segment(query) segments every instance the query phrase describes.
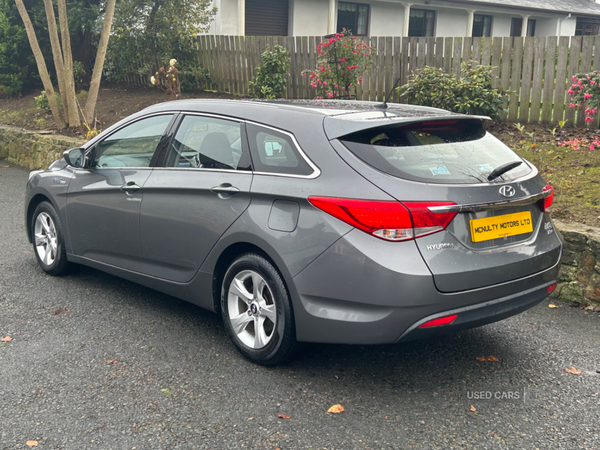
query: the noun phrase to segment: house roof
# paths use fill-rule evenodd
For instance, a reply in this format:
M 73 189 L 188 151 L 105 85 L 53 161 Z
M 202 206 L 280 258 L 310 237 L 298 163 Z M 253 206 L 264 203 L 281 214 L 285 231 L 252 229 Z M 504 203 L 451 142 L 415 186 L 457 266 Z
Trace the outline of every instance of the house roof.
M 506 7 L 529 10 L 536 10 L 546 12 L 552 12 L 579 15 L 600 15 L 600 5 L 591 0 L 461 0 L 457 1 L 451 0 L 447 0 L 452 3 L 456 3 L 502 7 Z

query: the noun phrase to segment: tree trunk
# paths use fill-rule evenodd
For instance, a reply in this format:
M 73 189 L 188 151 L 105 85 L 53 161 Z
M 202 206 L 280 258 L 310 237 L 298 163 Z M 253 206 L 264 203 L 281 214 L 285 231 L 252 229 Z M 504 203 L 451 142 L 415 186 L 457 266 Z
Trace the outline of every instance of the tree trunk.
M 28 37 L 37 65 L 39 74 L 44 86 L 47 96 L 49 104 L 56 126 L 60 129 L 65 128 L 66 126 L 65 122 L 61 116 L 60 112 L 53 88 L 42 53 L 40 48 L 29 16 L 22 0 L 15 0 L 19 12 L 24 24 Z
M 104 20 L 102 31 L 96 56 L 95 63 L 85 108 L 85 116 L 88 121 L 89 126 L 92 127 L 95 122 L 95 112 L 102 72 L 105 60 L 106 52 L 111 30 L 115 7 L 116 0 L 108 0 Z
M 65 74 L 66 92 L 68 108 L 68 121 L 70 126 L 78 127 L 81 125 L 75 92 L 73 69 L 73 63 L 68 23 L 68 19 L 65 0 L 58 0 L 59 23 L 60 23 L 62 43 Z
M 52 50 L 59 88 L 61 101 L 62 102 L 65 119 L 69 117 L 68 112 L 67 93 L 65 81 L 64 64 L 58 33 L 52 0 L 44 0 L 44 5 L 48 24 L 48 28 Z

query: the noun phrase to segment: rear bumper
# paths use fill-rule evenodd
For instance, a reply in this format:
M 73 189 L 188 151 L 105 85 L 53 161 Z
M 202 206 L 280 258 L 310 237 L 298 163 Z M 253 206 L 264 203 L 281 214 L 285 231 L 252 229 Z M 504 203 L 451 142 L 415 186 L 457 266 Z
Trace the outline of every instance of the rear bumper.
M 390 244 L 354 229 L 340 239 L 294 278 L 295 291 L 292 295 L 298 341 L 310 342 L 352 344 L 385 344 L 424 338 L 478 326 L 504 319 L 534 306 L 548 296 L 547 288 L 556 282 L 559 268 L 560 250 L 553 266 L 537 273 L 494 285 L 458 292 L 444 293 L 436 289 L 432 275 L 422 258 L 414 241 Z M 459 316 L 449 325 L 419 329 L 420 325 L 433 319 L 455 314 Z
M 397 342 L 402 342 L 438 336 L 488 324 L 510 317 L 533 307 L 549 296 L 548 288 L 554 284 L 554 280 L 539 287 L 505 297 L 466 307 L 449 310 L 426 317 L 414 324 L 399 337 Z M 420 328 L 421 325 L 435 319 L 452 315 L 457 315 L 456 319 L 451 323 L 447 325 Z

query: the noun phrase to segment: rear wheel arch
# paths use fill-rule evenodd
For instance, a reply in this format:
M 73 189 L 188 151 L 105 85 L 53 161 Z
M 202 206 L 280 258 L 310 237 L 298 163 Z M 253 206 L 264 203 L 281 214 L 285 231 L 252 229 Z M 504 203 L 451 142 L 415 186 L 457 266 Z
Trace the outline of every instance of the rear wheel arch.
M 248 253 L 255 253 L 263 257 L 270 262 L 279 273 L 285 284 L 288 292 L 288 296 L 292 297 L 290 290 L 290 282 L 291 278 L 284 265 L 283 262 L 279 261 L 258 245 L 248 242 L 237 242 L 230 245 L 222 251 L 212 271 L 213 275 L 212 286 L 212 295 L 214 310 L 219 314 L 221 307 L 221 290 L 224 277 L 229 267 L 233 261 L 243 254 Z

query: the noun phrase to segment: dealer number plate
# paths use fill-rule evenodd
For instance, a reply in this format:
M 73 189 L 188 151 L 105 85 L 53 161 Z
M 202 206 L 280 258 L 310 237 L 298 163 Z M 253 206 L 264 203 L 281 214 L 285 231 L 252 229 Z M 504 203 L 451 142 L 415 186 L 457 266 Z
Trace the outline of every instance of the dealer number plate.
M 472 220 L 470 221 L 471 237 L 473 242 L 478 242 L 496 239 L 514 235 L 529 233 L 533 231 L 533 227 L 531 217 L 531 212 L 523 212 Z

